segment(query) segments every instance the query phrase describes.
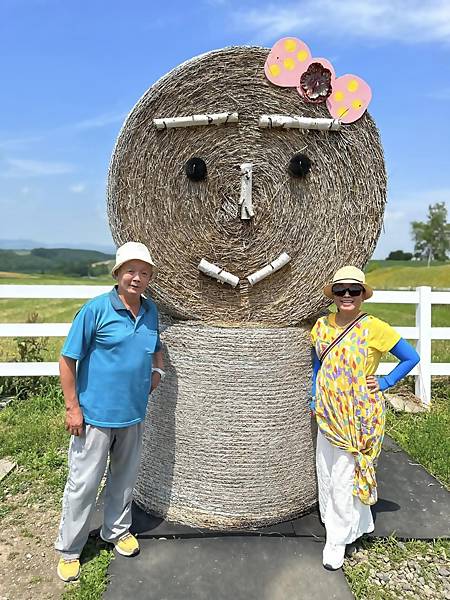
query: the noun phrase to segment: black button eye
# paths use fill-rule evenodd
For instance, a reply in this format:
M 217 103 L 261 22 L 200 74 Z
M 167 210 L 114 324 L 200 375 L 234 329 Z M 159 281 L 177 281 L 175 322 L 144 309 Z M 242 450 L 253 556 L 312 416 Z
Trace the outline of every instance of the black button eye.
M 188 178 L 193 181 L 200 181 L 206 179 L 207 173 L 207 169 L 205 161 L 201 158 L 197 157 L 192 157 L 186 162 L 185 167 L 185 171 Z
M 305 155 L 301 153 L 296 153 L 291 159 L 289 163 L 288 170 L 291 175 L 295 177 L 304 178 L 309 172 L 311 168 L 311 160 Z

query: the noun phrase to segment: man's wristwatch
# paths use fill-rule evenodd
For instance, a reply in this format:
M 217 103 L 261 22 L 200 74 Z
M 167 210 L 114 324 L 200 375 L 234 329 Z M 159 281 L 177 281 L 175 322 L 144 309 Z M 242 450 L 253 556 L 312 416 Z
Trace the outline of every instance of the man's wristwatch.
M 152 367 L 152 373 L 155 372 L 159 373 L 162 381 L 164 380 L 166 374 L 165 371 L 159 368 L 154 367 L 153 369 Z

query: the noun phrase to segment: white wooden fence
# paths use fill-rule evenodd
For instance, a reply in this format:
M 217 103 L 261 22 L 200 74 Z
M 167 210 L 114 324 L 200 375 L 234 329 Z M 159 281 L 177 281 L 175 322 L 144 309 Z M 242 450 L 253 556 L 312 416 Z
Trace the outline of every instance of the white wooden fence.
M 422 286 L 413 291 L 376 291 L 368 302 L 396 304 L 416 304 L 416 323 L 414 327 L 395 327 L 404 338 L 417 341 L 417 348 L 422 360 L 412 373 L 416 378 L 416 393 L 428 406 L 431 401 L 431 376 L 436 375 L 450 376 L 450 363 L 432 363 L 431 340 L 450 340 L 450 327 L 431 327 L 431 313 L 433 304 L 450 305 L 450 292 L 432 291 L 430 287 Z M 110 290 L 111 286 L 55 285 L 0 285 L 0 298 L 30 299 L 34 298 L 55 299 L 67 298 L 76 299 L 87 299 Z M 0 337 L 33 337 L 42 336 L 65 337 L 69 331 L 70 323 L 0 323 Z M 58 375 L 58 363 L 42 362 L 38 363 L 26 362 L 0 362 L 0 376 L 25 376 Z M 380 363 L 377 374 L 387 374 L 393 367 L 393 363 Z

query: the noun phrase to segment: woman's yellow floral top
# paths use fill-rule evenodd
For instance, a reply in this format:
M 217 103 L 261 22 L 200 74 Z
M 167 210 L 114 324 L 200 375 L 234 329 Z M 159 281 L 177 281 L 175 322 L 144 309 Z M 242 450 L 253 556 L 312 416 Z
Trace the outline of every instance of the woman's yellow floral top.
M 374 504 L 377 500 L 377 493 L 374 463 L 380 452 L 385 429 L 384 399 L 381 392 L 370 393 L 366 384 L 366 376 L 375 374 L 383 352 L 389 351 L 399 341 L 400 336 L 390 325 L 375 317 L 367 315 L 327 354 L 317 375 L 315 409 L 318 426 L 330 443 L 354 455 L 355 461 L 355 474 L 353 494 L 366 504 Z M 336 325 L 334 313 L 318 319 L 311 332 L 312 341 L 318 358 L 345 328 Z

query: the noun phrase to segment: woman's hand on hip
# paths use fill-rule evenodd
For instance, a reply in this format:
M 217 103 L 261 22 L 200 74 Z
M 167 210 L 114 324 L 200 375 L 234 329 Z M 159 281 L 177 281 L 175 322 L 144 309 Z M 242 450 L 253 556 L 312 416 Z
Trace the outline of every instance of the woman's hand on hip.
M 366 376 L 366 382 L 369 392 L 374 393 L 380 391 L 379 383 L 377 377 L 374 375 L 368 375 L 370 376 Z

